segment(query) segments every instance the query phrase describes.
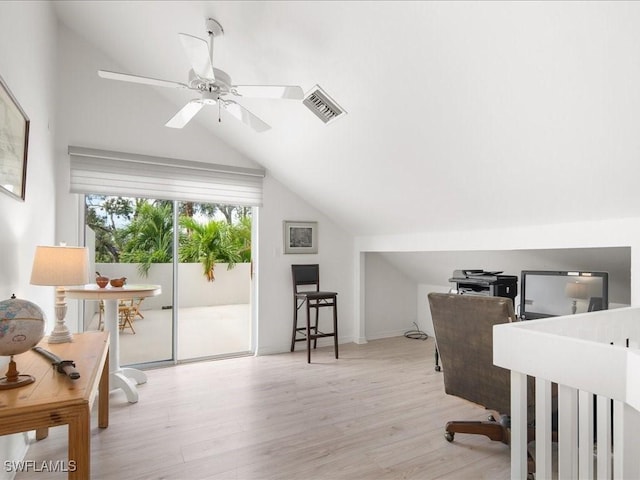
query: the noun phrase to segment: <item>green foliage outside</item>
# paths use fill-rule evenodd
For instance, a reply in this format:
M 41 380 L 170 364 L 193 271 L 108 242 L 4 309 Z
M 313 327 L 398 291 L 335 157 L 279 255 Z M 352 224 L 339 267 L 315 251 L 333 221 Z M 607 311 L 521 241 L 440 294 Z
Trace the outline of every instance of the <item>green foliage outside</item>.
M 95 233 L 96 263 L 139 263 L 139 274 L 147 276 L 152 263 L 171 263 L 173 259 L 173 202 L 168 201 L 87 195 L 85 205 L 86 223 Z M 211 282 L 215 279 L 214 271 L 216 263 L 227 263 L 229 268 L 233 268 L 236 263 L 251 262 L 251 209 L 246 207 L 181 202 L 178 218 L 179 261 L 183 263 L 202 263 L 204 276 Z

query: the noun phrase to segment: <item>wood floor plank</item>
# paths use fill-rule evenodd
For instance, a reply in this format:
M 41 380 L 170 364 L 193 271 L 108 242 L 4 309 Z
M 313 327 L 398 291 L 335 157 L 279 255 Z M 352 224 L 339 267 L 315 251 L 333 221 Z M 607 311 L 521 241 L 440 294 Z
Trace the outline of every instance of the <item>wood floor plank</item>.
M 364 345 L 347 344 L 341 346 L 341 359 L 335 360 L 332 347 L 318 348 L 312 355 L 312 364 L 307 364 L 305 351 L 258 357 L 247 357 L 188 364 L 147 371 L 148 383 L 139 386 L 140 402 L 130 405 L 121 393 L 112 393 L 109 429 L 98 429 L 95 411 L 92 426 L 92 479 L 182 480 L 323 479 L 423 479 L 509 478 L 509 447 L 484 437 L 458 434 L 453 443 L 448 443 L 443 436 L 445 422 L 455 419 L 484 419 L 487 413 L 483 408 L 444 393 L 442 374 L 434 371 L 434 344 L 432 338 L 425 341 L 397 337 L 372 341 Z M 25 459 L 37 461 L 66 459 L 66 427 L 50 429 L 49 438 L 32 444 Z M 16 480 L 43 478 L 40 472 L 20 472 Z M 66 474 L 50 473 L 48 479 L 64 479 Z

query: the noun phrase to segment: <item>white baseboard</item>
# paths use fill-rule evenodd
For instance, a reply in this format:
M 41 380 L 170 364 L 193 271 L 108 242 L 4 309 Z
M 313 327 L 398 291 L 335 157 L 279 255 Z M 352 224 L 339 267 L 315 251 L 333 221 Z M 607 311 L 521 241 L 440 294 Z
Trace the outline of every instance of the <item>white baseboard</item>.
M 382 332 L 378 332 L 368 335 L 367 334 L 366 340 L 375 340 L 385 338 L 389 338 L 393 337 L 402 336 L 407 332 L 407 329 L 404 329 L 400 330 L 394 330 Z

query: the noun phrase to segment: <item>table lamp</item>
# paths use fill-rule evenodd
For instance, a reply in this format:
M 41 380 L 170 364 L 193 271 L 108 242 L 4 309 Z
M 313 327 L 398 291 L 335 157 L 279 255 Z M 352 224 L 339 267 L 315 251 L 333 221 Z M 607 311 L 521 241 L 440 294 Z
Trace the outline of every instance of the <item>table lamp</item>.
M 571 282 L 566 285 L 565 290 L 565 295 L 569 298 L 573 299 L 572 308 L 572 314 L 575 314 L 577 310 L 577 300 L 584 299 L 588 298 L 588 285 L 584 283 L 576 282 Z
M 34 258 L 30 284 L 56 287 L 56 302 L 55 306 L 56 318 L 56 323 L 53 330 L 48 339 L 48 343 L 63 343 L 71 341 L 72 336 L 64 321 L 67 309 L 65 298 L 65 286 L 85 285 L 89 281 L 88 270 L 88 249 L 84 247 L 52 246 L 37 246 Z

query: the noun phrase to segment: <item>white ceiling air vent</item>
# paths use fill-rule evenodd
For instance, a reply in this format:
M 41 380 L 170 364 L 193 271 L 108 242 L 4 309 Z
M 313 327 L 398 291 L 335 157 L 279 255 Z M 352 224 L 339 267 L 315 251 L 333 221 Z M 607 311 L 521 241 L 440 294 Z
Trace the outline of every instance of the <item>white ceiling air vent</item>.
M 303 102 L 312 112 L 326 124 L 328 124 L 347 113 L 344 109 L 337 104 L 319 85 L 315 85 L 304 97 Z

